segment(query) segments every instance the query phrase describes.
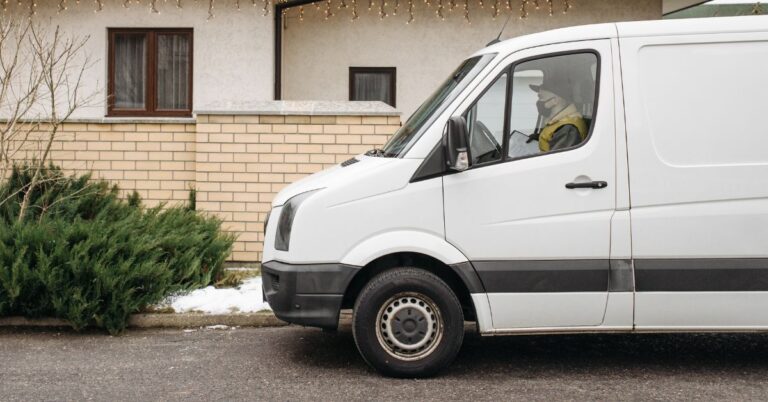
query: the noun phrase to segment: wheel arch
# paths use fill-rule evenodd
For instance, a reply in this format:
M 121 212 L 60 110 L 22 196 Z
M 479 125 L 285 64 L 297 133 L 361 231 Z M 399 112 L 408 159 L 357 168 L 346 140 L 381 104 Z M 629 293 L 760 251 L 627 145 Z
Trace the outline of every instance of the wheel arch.
M 363 287 L 373 278 L 382 272 L 399 267 L 412 267 L 422 269 L 432 273 L 444 281 L 450 287 L 461 303 L 463 312 L 467 321 L 476 321 L 476 310 L 470 293 L 484 292 L 478 276 L 469 262 L 463 262 L 455 264 L 448 264 L 430 255 L 418 252 L 406 251 L 399 251 L 378 257 L 364 265 L 355 275 L 347 287 L 342 300 L 342 308 L 352 308 Z
M 376 234 L 359 242 L 345 253 L 341 259 L 341 263 L 354 266 L 364 266 L 384 256 L 405 252 L 409 252 L 426 255 L 436 259 L 447 265 L 456 264 L 469 261 L 466 256 L 442 237 L 429 232 L 414 230 L 394 230 Z

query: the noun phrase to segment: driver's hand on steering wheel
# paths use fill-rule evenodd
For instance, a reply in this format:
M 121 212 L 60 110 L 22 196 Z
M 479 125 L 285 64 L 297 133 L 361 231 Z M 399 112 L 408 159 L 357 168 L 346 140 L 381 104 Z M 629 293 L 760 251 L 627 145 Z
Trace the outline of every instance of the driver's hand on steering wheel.
M 538 141 L 539 139 L 539 133 L 530 135 L 526 141 L 526 143 L 529 143 L 534 141 Z

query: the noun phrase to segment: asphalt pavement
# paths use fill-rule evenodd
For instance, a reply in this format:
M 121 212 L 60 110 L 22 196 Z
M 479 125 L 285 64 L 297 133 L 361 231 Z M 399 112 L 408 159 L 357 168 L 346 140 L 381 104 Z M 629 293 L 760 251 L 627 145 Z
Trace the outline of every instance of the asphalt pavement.
M 417 380 L 388 379 L 375 374 L 359 357 L 349 330 L 332 333 L 292 326 L 277 328 L 239 328 L 231 330 L 133 330 L 115 338 L 98 331 L 82 333 L 46 330 L 0 330 L 0 401 L 62 400 L 206 400 L 296 400 L 319 401 L 352 400 L 712 400 L 768 400 L 768 334 L 674 335 L 649 334 L 482 337 L 470 332 L 455 363 L 436 378 Z

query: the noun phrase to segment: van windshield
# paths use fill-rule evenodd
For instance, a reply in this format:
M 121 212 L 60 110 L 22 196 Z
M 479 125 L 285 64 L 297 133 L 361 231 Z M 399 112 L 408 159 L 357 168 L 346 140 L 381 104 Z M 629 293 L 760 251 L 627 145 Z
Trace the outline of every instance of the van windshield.
M 496 54 L 487 54 L 466 59 L 449 77 L 410 117 L 407 121 L 391 138 L 383 148 L 383 157 L 396 157 L 406 152 L 415 141 L 420 137 L 425 128 L 429 126 L 432 122 L 464 88 Z

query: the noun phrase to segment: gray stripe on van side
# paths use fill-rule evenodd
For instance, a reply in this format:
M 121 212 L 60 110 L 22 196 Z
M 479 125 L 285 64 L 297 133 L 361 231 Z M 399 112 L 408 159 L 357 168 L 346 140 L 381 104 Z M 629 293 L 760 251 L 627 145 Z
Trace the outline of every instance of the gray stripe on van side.
M 602 260 L 534 260 L 478 261 L 472 263 L 486 291 L 490 293 L 559 292 L 632 291 L 644 292 L 663 291 L 681 292 L 696 291 L 768 291 L 768 259 L 753 258 L 749 259 L 637 259 L 633 261 L 626 259 Z
M 768 259 L 753 258 L 753 259 L 634 259 L 636 291 L 640 292 L 663 291 L 683 292 L 690 291 L 768 291 Z
M 631 259 L 611 259 L 610 262 L 609 291 L 616 292 L 626 292 L 634 290 L 634 279 L 633 264 Z
M 592 292 L 607 291 L 609 286 L 609 260 L 598 260 L 517 260 L 495 261 L 476 261 L 472 262 L 487 292 L 492 293 L 537 292 Z

